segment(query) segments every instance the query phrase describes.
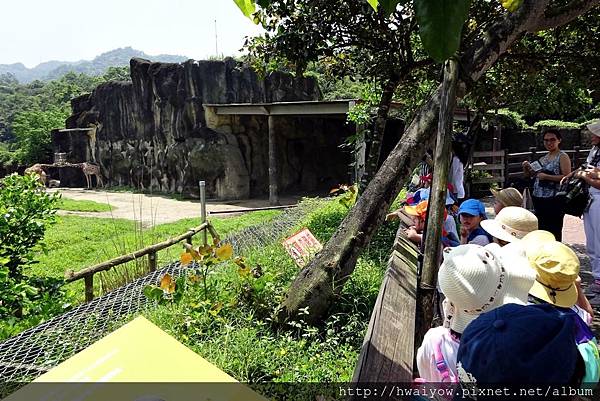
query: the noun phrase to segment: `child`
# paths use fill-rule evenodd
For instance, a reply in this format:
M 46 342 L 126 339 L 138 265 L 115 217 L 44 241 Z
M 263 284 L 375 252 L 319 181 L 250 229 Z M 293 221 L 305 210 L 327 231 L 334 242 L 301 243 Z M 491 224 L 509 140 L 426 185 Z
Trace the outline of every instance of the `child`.
M 418 350 L 416 359 L 420 377 L 429 382 L 454 382 L 458 380 L 456 368 L 456 358 L 462 331 L 480 314 L 507 303 L 515 303 L 526 304 L 527 294 L 535 278 L 535 274 L 531 269 L 526 258 L 508 255 L 500 256 L 502 249 L 493 250 L 477 245 L 462 245 L 455 248 L 444 249 L 444 260 L 439 271 L 439 285 L 447 300 L 448 327 L 442 326 L 430 329 L 425 336 L 423 342 Z
M 498 213 L 494 219 L 485 220 L 480 223 L 481 227 L 489 234 L 494 237 L 494 241 L 499 243 L 502 246 L 521 239 L 527 234 L 538 229 L 538 219 L 533 213 L 521 207 L 508 206 L 504 208 Z
M 407 237 L 417 245 L 421 244 L 423 237 L 422 233 L 424 229 L 428 205 L 428 200 L 424 200 L 415 206 L 405 206 L 404 209 L 405 213 L 413 218 L 414 225 L 405 230 Z M 442 232 L 442 245 L 445 247 L 459 246 L 459 241 L 454 220 L 451 215 L 450 217 L 445 210 L 444 217 L 444 226 Z
M 523 197 L 521 193 L 515 188 L 510 187 L 500 190 L 500 191 L 493 189 L 490 190 L 495 199 L 494 200 L 494 211 L 496 215 L 500 212 L 503 208 L 511 206 L 519 207 L 523 207 Z
M 519 397 L 503 397 L 485 389 L 506 388 L 509 394 L 520 394 L 521 389 L 528 390 L 526 400 L 555 400 L 551 391 L 548 395 L 545 390 L 551 386 L 556 389 L 560 386 L 578 388 L 583 374 L 581 361 L 573 341 L 574 322 L 548 305 L 525 306 L 514 304 L 508 304 L 483 314 L 470 325 L 463 334 L 458 352 L 457 369 L 462 388 L 457 389 L 457 399 L 470 399 L 465 394 L 474 391 L 480 392 L 476 399 L 481 400 L 517 399 Z M 540 395 L 535 388 L 545 388 Z
M 484 230 L 480 226 L 480 221 L 487 219 L 485 207 L 481 201 L 474 199 L 468 199 L 461 204 L 458 212 L 461 224 L 460 235 L 461 244 L 474 244 L 484 246 L 493 241 L 492 237 Z
M 575 342 L 585 362 L 585 373 L 584 382 L 589 385 L 598 383 L 600 376 L 600 358 L 595 337 L 588 325 L 584 311 L 576 306 L 579 296 L 576 282 L 579 276 L 579 270 L 580 266 L 578 257 L 571 248 L 557 241 L 551 241 L 539 242 L 527 241 L 525 247 L 525 253 L 531 265 L 537 273 L 537 278 L 529 292 L 530 296 L 529 301 L 533 304 L 551 304 L 562 314 L 572 317 L 575 327 Z

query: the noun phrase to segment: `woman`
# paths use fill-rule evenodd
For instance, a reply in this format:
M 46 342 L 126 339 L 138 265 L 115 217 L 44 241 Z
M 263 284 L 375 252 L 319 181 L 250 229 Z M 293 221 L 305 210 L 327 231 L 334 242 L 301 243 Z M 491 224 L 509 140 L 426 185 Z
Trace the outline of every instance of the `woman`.
M 593 304 L 600 303 L 600 206 L 600 170 L 597 168 L 600 167 L 600 120 L 586 126 L 591 134 L 591 143 L 593 147 L 586 161 L 588 169 L 584 170 L 577 170 L 573 173 L 569 174 L 568 179 L 572 175 L 583 180 L 589 187 L 589 191 L 592 201 L 587 211 L 584 212 L 583 216 L 586 239 L 587 251 L 590 259 L 594 283 L 588 287 L 588 295 L 594 298 Z
M 552 129 L 544 132 L 543 137 L 544 146 L 549 152 L 538 160 L 539 165 L 535 166 L 528 161 L 523 162 L 523 169 L 526 176 L 531 177 L 535 177 L 534 188 L 532 196 L 535 212 L 539 221 L 539 229 L 548 231 L 554 234 L 558 241 L 562 241 L 562 233 L 564 213 L 563 208 L 563 198 L 556 196 L 561 179 L 571 173 L 571 162 L 569 156 L 564 152 L 560 150 L 560 144 L 562 140 L 561 134 L 557 131 Z

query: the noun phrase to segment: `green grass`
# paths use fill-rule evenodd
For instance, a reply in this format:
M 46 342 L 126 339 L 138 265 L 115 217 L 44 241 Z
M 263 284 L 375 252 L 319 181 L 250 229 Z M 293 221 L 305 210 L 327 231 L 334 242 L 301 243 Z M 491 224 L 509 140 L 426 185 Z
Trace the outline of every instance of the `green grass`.
M 254 383 L 269 381 L 280 382 L 346 382 L 351 379 L 373 306 L 377 296 L 396 229 L 398 224 L 385 224 L 378 232 L 365 252 L 358 260 L 356 268 L 326 319 L 317 327 L 308 325 L 301 318 L 284 328 L 275 329 L 271 323 L 270 318 L 278 304 L 282 301 L 289 285 L 300 270 L 279 243 L 255 249 L 243 256 L 250 267 L 260 266 L 263 273 L 260 277 L 240 275 L 236 266 L 231 263 L 209 276 L 211 286 L 207 295 L 202 287 L 188 282 L 185 297 L 180 303 L 164 305 L 145 313 L 146 317 L 203 357 L 240 381 Z M 334 200 L 313 212 L 294 229 L 307 226 L 320 241 L 327 242 L 348 211 Z
M 100 203 L 88 200 L 74 200 L 66 198 L 61 198 L 57 205 L 59 210 L 71 211 L 92 212 L 101 212 L 110 211 L 114 208 L 109 205 L 110 204 Z
M 251 383 L 278 382 L 348 382 L 351 378 L 384 272 L 397 225 L 386 223 L 376 234 L 370 245 L 358 260 L 356 268 L 327 317 L 317 326 L 308 325 L 302 318 L 276 329 L 269 319 L 284 297 L 288 287 L 300 270 L 279 243 L 255 248 L 243 255 L 248 265 L 256 271 L 260 265 L 261 275 L 242 275 L 234 263 L 218 265 L 208 277 L 209 291 L 205 295 L 203 286 L 187 280 L 184 298 L 178 303 L 159 306 L 144 312 L 145 316 L 181 342 L 238 380 Z M 189 228 L 200 224 L 199 219 L 187 219 L 142 230 L 135 223 L 124 220 L 60 216 L 57 223 L 46 232 L 48 254 L 38 253 L 40 263 L 29 270 L 35 275 L 61 277 L 66 269 L 77 270 L 122 254 L 123 245 L 130 251 L 139 248 L 142 242 L 151 243 L 183 233 Z M 347 209 L 335 201 L 325 203 L 291 229 L 290 233 L 307 226 L 321 242 L 325 243 L 336 230 L 347 213 Z M 280 213 L 273 211 L 263 211 L 227 218 L 216 218 L 211 221 L 221 236 L 248 226 L 265 223 Z M 181 246 L 173 246 L 170 251 L 159 252 L 159 264 L 177 260 L 182 250 Z M 83 298 L 83 282 L 69 285 L 71 296 Z
M 46 252 L 38 251 L 35 259 L 39 262 L 28 268 L 28 273 L 35 276 L 62 278 L 67 270 L 76 271 L 134 251 L 184 233 L 190 228 L 201 225 L 199 218 L 181 220 L 143 229 L 135 222 L 128 220 L 108 218 L 94 218 L 75 216 L 57 216 L 57 223 L 48 229 L 45 236 Z M 259 211 L 236 216 L 210 219 L 213 225 L 221 237 L 247 226 L 267 222 L 280 213 L 279 211 Z M 183 251 L 183 245 L 175 245 L 158 253 L 158 265 L 161 266 L 177 260 Z M 83 300 L 83 280 L 67 285 L 68 290 L 76 300 Z M 100 294 L 100 281 L 95 277 L 95 294 Z M 200 235 L 195 235 L 194 244 L 200 241 Z M 125 265 L 113 269 L 128 269 Z

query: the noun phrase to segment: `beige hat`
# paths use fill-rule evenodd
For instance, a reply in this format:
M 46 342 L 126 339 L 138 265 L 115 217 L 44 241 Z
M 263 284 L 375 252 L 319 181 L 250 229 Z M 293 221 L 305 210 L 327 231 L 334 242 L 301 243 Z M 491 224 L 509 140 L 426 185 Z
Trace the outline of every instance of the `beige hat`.
M 568 308 L 576 304 L 578 296 L 577 288 L 575 283 L 579 274 L 580 265 L 578 257 L 572 249 L 558 241 L 535 242 L 529 241 L 525 249 L 527 257 L 532 267 L 536 270 L 537 276 L 536 280 L 531 289 L 530 294 L 537 298 L 541 299 L 557 306 Z
M 535 273 L 531 268 L 527 259 L 518 255 L 504 255 L 502 250 L 497 244 L 487 247 L 472 244 L 468 244 L 444 250 L 444 260 L 439 271 L 439 284 L 442 291 L 452 305 L 453 312 L 450 321 L 450 328 L 457 332 L 462 333 L 469 323 L 483 313 L 507 303 L 513 303 L 526 304 L 528 293 L 535 279 Z
M 506 207 L 509 206 L 522 206 L 523 202 L 523 197 L 521 193 L 516 189 L 511 187 L 507 188 L 498 191 L 494 189 L 490 189 L 491 192 L 496 200 Z
M 587 125 L 588 130 L 593 134 L 597 136 L 600 136 L 600 120 L 596 121 Z
M 544 230 L 536 230 L 526 234 L 522 239 L 523 244 L 538 244 L 551 241 L 556 241 L 555 235 L 548 231 Z
M 481 221 L 480 225 L 485 231 L 494 237 L 507 242 L 512 242 L 523 238 L 527 234 L 538 229 L 538 220 L 536 216 L 528 210 L 521 207 L 509 206 L 502 209 L 495 218 Z

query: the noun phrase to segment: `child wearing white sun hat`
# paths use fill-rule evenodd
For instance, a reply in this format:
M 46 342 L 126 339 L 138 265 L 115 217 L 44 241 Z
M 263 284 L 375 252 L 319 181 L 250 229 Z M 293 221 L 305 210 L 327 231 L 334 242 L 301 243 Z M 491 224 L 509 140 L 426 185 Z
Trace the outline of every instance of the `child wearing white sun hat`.
M 439 287 L 446 297 L 449 308 L 445 312 L 450 315 L 448 328 L 443 326 L 430 329 L 426 334 L 417 354 L 417 365 L 420 377 L 429 382 L 457 382 L 456 359 L 461 334 L 470 322 L 483 313 L 508 303 L 526 304 L 528 293 L 535 280 L 535 271 L 531 268 L 527 259 L 520 255 L 503 255 L 504 251 L 498 245 L 482 247 L 478 245 L 469 244 L 447 249 L 444 252 L 444 259 L 438 274 Z

